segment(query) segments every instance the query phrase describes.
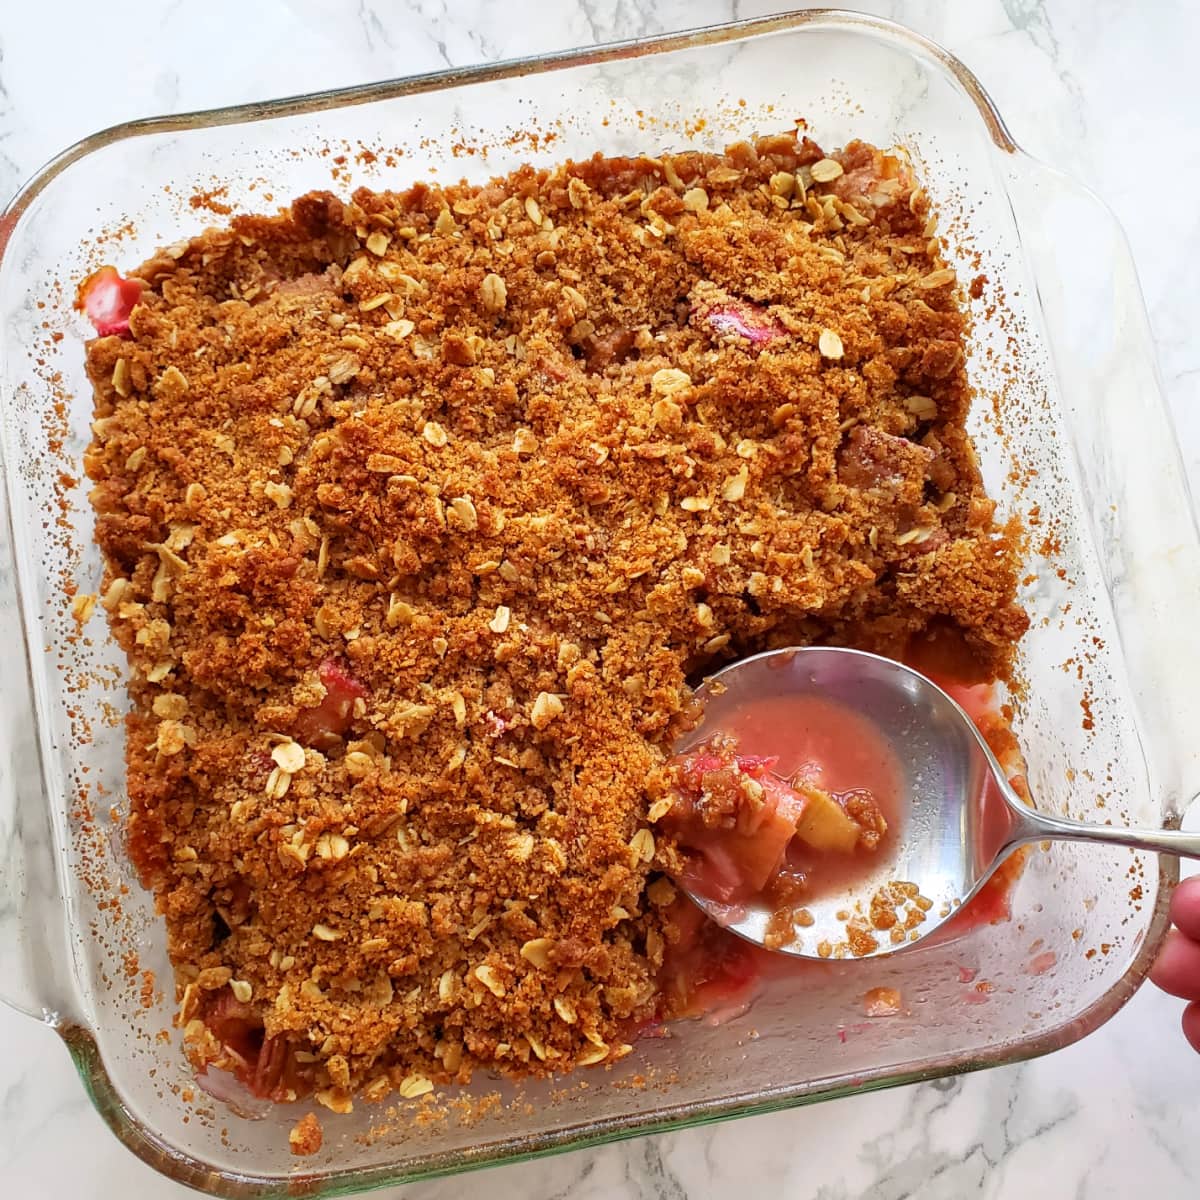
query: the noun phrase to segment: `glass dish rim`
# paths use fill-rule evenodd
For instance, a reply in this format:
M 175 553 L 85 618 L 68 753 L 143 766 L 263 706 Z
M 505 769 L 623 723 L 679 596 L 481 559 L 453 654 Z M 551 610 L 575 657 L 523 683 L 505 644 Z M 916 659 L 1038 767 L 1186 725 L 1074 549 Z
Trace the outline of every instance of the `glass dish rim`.
M 1177 859 L 1164 860 L 1146 934 L 1130 966 L 1107 992 L 1069 1022 L 1032 1037 L 962 1059 L 948 1054 L 913 1070 L 832 1085 L 816 1081 L 712 1104 L 699 1111 L 667 1107 L 643 1116 L 507 1139 L 478 1153 L 429 1153 L 404 1168 L 383 1164 L 345 1171 L 305 1173 L 301 1167 L 284 1178 L 217 1169 L 174 1148 L 129 1110 L 112 1083 L 91 1030 L 80 1024 L 47 1019 L 63 1040 L 94 1107 L 119 1140 L 143 1161 L 169 1178 L 217 1196 L 250 1197 L 295 1195 L 336 1196 L 475 1170 L 743 1116 L 762 1114 L 830 1099 L 1026 1061 L 1071 1044 L 1104 1024 L 1132 997 L 1147 974 L 1168 927 L 1167 908 L 1179 871 Z M 792 11 L 670 33 L 426 73 L 267 100 L 126 121 L 91 134 L 55 155 L 18 190 L 0 214 L 0 273 L 13 230 L 40 193 L 62 173 L 84 156 L 129 138 L 298 116 L 482 83 L 735 42 L 810 27 L 882 35 L 943 67 L 973 102 L 991 141 L 1000 151 L 1053 174 L 1060 173 L 1024 152 L 1013 138 L 991 98 L 975 75 L 954 55 L 929 38 L 889 19 L 833 7 Z M 1083 184 L 1070 180 L 1077 191 L 1092 195 Z

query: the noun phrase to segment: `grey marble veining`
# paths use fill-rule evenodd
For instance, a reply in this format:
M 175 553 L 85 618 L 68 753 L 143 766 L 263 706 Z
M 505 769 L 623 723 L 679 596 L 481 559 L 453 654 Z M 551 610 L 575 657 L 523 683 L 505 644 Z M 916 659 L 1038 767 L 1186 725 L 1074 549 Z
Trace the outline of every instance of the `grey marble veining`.
M 1034 1063 L 521 1165 L 383 1194 L 410 1200 L 448 1200 L 479 1190 L 493 1200 L 700 1200 L 767 1195 L 822 1200 L 950 1200 L 1036 1196 L 1181 1200 L 1200 1195 L 1200 1058 L 1189 1054 L 1177 1030 L 1178 1003 L 1145 988 L 1114 1020 L 1083 1042 Z M 49 156 L 93 129 L 137 116 L 231 103 L 763 14 L 780 5 L 758 0 L 564 0 L 552 5 L 497 4 L 490 0 L 211 0 L 207 4 L 64 0 L 54 4 L 5 4 L 0 12 L 0 198 L 8 195 Z M 907 22 L 952 48 L 980 75 L 1023 147 L 1088 183 L 1113 207 L 1129 234 L 1158 343 L 1161 367 L 1193 486 L 1200 485 L 1200 342 L 1189 326 L 1200 305 L 1195 259 L 1200 252 L 1200 156 L 1194 58 L 1200 42 L 1200 6 L 1181 0 L 1136 6 L 1114 0 L 887 0 L 850 5 Z M 0 1008 L 0 1182 L 11 1197 L 109 1200 L 190 1195 L 144 1168 L 103 1129 L 53 1033 Z

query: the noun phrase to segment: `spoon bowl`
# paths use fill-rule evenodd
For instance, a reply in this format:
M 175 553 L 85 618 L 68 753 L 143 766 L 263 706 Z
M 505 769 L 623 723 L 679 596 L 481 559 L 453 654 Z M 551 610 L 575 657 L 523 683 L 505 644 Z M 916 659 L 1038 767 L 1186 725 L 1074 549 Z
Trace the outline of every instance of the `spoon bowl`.
M 848 957 L 847 921 L 867 925 L 871 936 L 854 940 L 853 957 L 880 957 L 919 945 L 973 898 L 1004 859 L 1021 844 L 1050 839 L 1093 841 L 1200 858 L 1200 836 L 1169 830 L 1139 830 L 1084 824 L 1040 813 L 1023 802 L 970 717 L 945 691 L 910 667 L 868 652 L 831 646 L 773 650 L 736 662 L 709 677 L 696 692 L 703 706 L 703 720 L 678 743 L 676 752 L 685 753 L 718 733 L 736 727 L 736 714 L 765 697 L 821 697 L 866 718 L 889 747 L 901 769 L 898 822 L 889 835 L 890 847 L 845 886 L 804 899 L 805 924 L 787 944 L 769 936 L 773 907 L 760 900 L 730 906 L 686 888 L 690 897 L 715 921 L 749 941 L 792 956 L 807 958 Z M 911 884 L 917 889 L 899 911 L 903 918 L 916 907 L 919 914 L 900 939 L 890 931 L 871 930 L 867 920 L 873 895 L 893 884 Z M 787 756 L 789 741 L 804 732 L 781 727 L 769 752 Z

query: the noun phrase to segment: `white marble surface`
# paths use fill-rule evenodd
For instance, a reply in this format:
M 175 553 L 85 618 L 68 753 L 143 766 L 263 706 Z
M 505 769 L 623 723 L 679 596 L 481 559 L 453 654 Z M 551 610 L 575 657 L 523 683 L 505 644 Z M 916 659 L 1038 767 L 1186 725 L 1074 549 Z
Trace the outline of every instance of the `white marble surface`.
M 386 1194 L 411 1200 L 451 1197 L 479 1187 L 498 1200 L 570 1196 L 576 1200 L 756 1196 L 918 1198 L 1061 1196 L 1183 1200 L 1200 1194 L 1200 1058 L 1189 1053 L 1177 1029 L 1178 1003 L 1145 988 L 1117 1018 L 1081 1044 L 1030 1064 L 720 1126 L 634 1142 Z M 64 0 L 27 4 L 0 4 L 0 200 L 55 151 L 100 127 L 137 116 L 237 102 L 754 15 L 777 9 L 783 0 L 561 0 L 534 7 L 477 0 L 112 0 L 102 4 Z M 1140 6 L 1114 0 L 897 0 L 850 6 L 895 17 L 942 41 L 977 71 L 1025 148 L 1091 184 L 1116 211 L 1129 233 L 1158 343 L 1161 367 L 1194 488 L 1200 484 L 1200 342 L 1189 329 L 1200 304 L 1200 149 L 1194 63 L 1200 44 L 1200 7 L 1187 0 L 1160 0 Z M 159 1178 L 119 1146 L 93 1112 L 54 1034 L 0 1008 L 0 1188 L 11 1198 L 154 1199 L 192 1194 Z

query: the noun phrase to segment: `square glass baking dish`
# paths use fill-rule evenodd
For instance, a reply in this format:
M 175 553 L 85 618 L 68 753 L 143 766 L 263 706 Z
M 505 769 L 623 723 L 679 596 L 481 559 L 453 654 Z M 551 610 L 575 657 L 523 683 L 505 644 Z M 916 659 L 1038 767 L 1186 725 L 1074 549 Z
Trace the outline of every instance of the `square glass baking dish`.
M 1176 864 L 1104 847 L 1057 845 L 1034 852 L 1012 895 L 1012 919 L 882 961 L 821 964 L 791 982 L 776 981 L 748 1013 L 720 1024 L 694 1022 L 647 1041 L 614 1067 L 521 1087 L 481 1076 L 464 1092 L 325 1115 L 325 1147 L 309 1160 L 290 1157 L 286 1132 L 307 1106 L 233 1110 L 194 1088 L 178 1043 L 163 932 L 121 852 L 123 664 L 97 612 L 80 628 L 72 617 L 72 595 L 96 591 L 101 570 L 78 460 L 87 441 L 91 399 L 83 368 L 84 321 L 70 308 L 75 285 L 101 262 L 133 267 L 152 251 L 217 221 L 202 204 L 266 211 L 311 188 L 398 187 L 423 177 L 481 179 L 529 161 L 707 147 L 792 126 L 800 118 L 827 149 L 855 137 L 908 150 L 936 202 L 949 254 L 964 278 L 988 277 L 974 313 L 970 368 L 978 396 L 972 425 L 990 493 L 1029 521 L 1028 577 L 1022 593 L 1034 622 L 1022 649 L 1013 718 L 1039 805 L 1074 817 L 1170 825 L 1200 784 L 1195 738 L 1200 635 L 1188 601 L 1200 593 L 1200 549 L 1129 252 L 1114 219 L 1091 194 L 1019 151 L 975 77 L 945 51 L 899 26 L 856 14 L 816 10 L 631 43 L 116 127 L 65 151 L 27 185 L 0 220 L 0 428 L 6 514 L 0 534 L 0 599 L 5 675 L 0 702 L 0 994 L 59 1031 L 97 1108 L 121 1141 L 163 1173 L 216 1195 L 332 1195 L 1028 1058 L 1071 1043 L 1109 1018 L 1136 990 L 1161 940 Z M 862 993 L 881 984 L 901 989 L 904 1012 L 885 1021 L 862 1018 Z

